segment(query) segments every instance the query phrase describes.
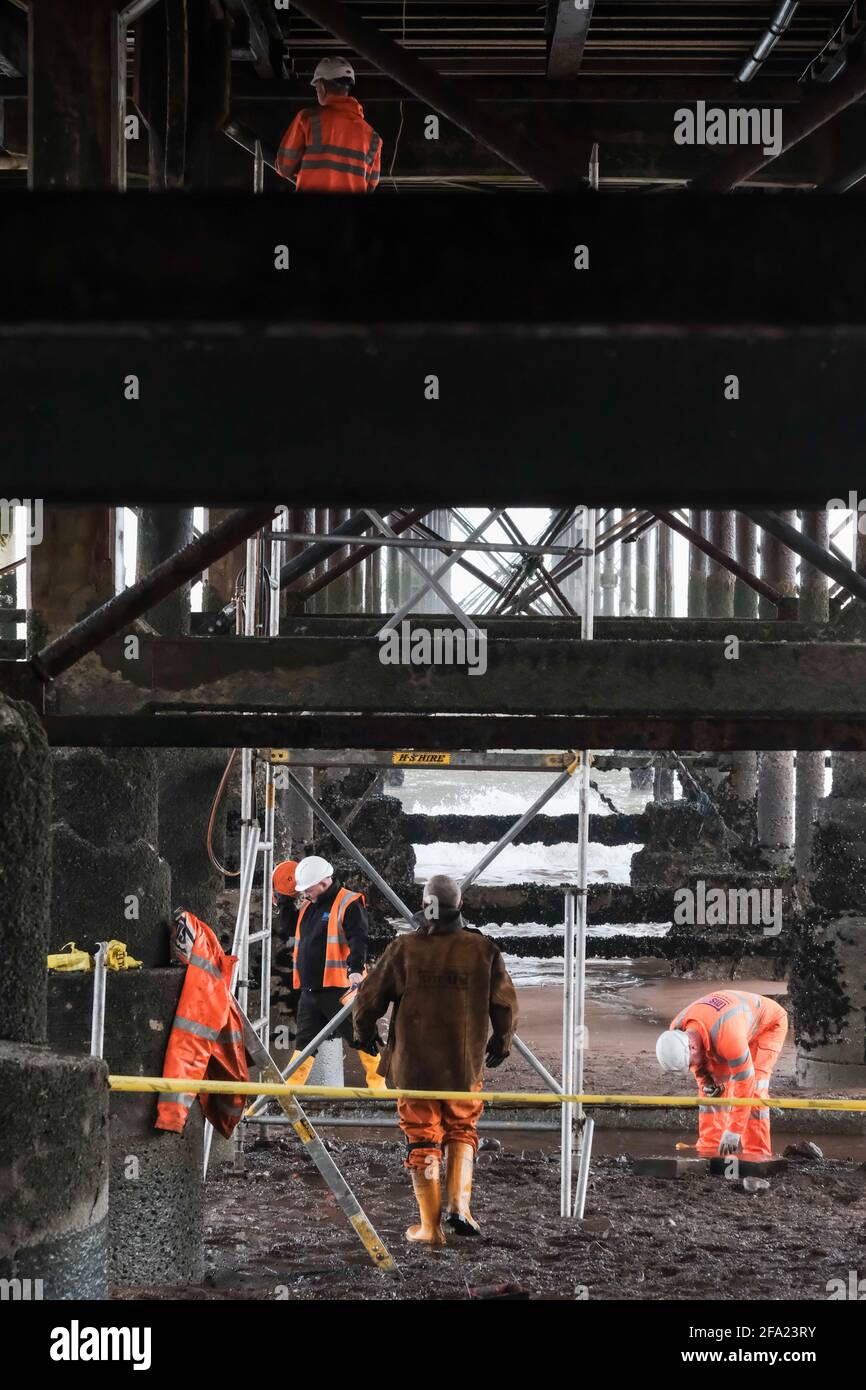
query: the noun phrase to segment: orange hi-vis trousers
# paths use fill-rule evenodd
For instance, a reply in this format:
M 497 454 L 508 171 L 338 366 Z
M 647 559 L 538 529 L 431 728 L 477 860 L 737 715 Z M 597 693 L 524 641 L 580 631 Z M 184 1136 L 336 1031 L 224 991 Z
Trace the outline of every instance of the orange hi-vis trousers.
M 442 1156 L 443 1146 L 451 1142 L 470 1143 L 474 1153 L 478 1148 L 477 1122 L 483 1110 L 483 1102 L 426 1100 L 422 1099 L 397 1099 L 397 1110 L 400 1127 L 406 1137 L 408 1152 L 403 1166 L 425 1170 L 432 1159 L 439 1160 Z M 482 1083 L 478 1082 L 470 1089 L 481 1090 Z
M 702 1156 L 718 1155 L 720 1140 L 726 1129 L 741 1132 L 740 1156 L 746 1159 L 768 1158 L 772 1156 L 769 1106 L 749 1107 L 744 1121 L 742 1115 L 743 1107 L 699 1106 L 697 1153 Z M 771 1076 L 786 1038 L 788 1023 L 786 1011 L 771 1000 L 763 1000 L 762 1027 L 748 1043 L 748 1059 L 738 1073 L 727 1075 L 723 1096 L 767 1095 Z M 714 1075 L 722 1069 L 710 1062 L 709 1070 Z M 699 1096 L 705 1094 L 704 1083 L 698 1079 Z M 720 1074 L 718 1080 L 720 1085 L 724 1077 Z

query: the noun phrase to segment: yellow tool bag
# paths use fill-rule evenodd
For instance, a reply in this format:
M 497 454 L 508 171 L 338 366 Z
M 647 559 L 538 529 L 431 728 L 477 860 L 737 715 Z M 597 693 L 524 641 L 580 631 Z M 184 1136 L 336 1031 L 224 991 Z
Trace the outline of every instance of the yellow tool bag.
M 92 959 L 86 951 L 76 948 L 74 942 L 69 942 L 63 947 L 61 952 L 47 955 L 47 964 L 49 969 L 64 971 L 92 971 L 94 967 Z
M 106 969 L 121 970 L 141 968 L 142 962 L 127 954 L 127 946 L 114 938 L 107 943 L 106 960 Z

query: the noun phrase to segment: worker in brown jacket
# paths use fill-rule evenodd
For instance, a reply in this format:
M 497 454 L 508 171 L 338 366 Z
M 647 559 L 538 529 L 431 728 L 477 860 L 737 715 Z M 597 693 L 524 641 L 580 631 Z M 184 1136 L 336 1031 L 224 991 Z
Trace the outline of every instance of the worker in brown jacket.
M 459 886 L 452 878 L 437 874 L 426 883 L 418 928 L 393 940 L 361 986 L 353 1010 L 355 1036 L 365 1050 L 376 1048 L 376 1023 L 393 1003 L 388 1039 L 380 1067 L 399 1089 L 480 1091 L 484 1064 L 497 1067 L 509 1054 L 517 1022 L 517 996 L 498 947 L 480 931 L 466 927 L 461 917 L 462 899 Z M 447 1159 L 445 1220 L 455 1234 L 474 1235 L 480 1230 L 470 1211 L 474 1159 L 477 1148 L 477 1121 L 483 1109 L 483 1102 L 397 1099 L 398 1117 L 409 1146 L 405 1166 L 410 1169 L 422 1221 L 405 1232 L 409 1240 L 443 1246 L 440 1164 L 443 1148 Z

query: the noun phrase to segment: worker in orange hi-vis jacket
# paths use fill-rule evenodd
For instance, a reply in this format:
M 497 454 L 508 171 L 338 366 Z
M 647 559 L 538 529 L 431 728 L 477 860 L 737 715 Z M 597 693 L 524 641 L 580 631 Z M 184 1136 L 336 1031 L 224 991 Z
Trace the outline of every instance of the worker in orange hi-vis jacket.
M 366 193 L 374 191 L 380 179 L 382 139 L 364 118 L 363 108 L 351 94 L 355 79 L 353 66 L 343 58 L 325 58 L 317 66 L 311 83 L 316 89 L 319 108 L 305 108 L 297 114 L 282 139 L 276 161 L 276 172 L 283 177 L 295 180 L 297 191 L 313 192 Z
M 701 1097 L 767 1097 L 770 1078 L 786 1038 L 788 1023 L 786 1011 L 772 999 L 751 992 L 725 989 L 704 996 L 683 1008 L 657 1042 L 656 1054 L 663 1071 L 684 1074 L 694 1072 Z M 699 1106 L 699 1135 L 696 1150 L 702 1157 L 738 1153 L 747 1160 L 772 1157 L 769 1106 Z

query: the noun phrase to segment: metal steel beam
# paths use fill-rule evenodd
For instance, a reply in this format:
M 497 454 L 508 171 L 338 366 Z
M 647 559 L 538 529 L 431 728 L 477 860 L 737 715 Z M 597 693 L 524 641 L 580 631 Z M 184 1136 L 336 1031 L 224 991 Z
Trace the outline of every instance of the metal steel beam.
M 449 84 L 474 103 L 570 103 L 584 105 L 683 104 L 704 100 L 709 104 L 742 104 L 743 89 L 730 79 L 707 77 L 609 77 L 585 73 L 576 79 L 551 80 L 550 76 L 448 76 Z M 232 94 L 236 101 L 286 105 L 310 101 L 309 81 L 293 78 L 282 81 L 262 81 L 242 72 L 233 73 Z M 749 85 L 749 105 L 797 105 L 804 99 L 804 89 L 788 80 L 759 78 Z M 364 104 L 423 100 L 386 75 L 360 77 L 357 91 Z
M 748 718 L 687 717 L 662 720 L 645 714 L 591 718 L 480 715 L 439 718 L 423 714 L 398 716 L 289 714 L 265 711 L 258 713 L 240 713 L 49 716 L 42 718 L 49 741 L 55 746 L 154 747 L 235 747 L 310 743 L 340 751 L 360 744 L 373 749 L 424 748 L 430 750 L 513 748 L 519 750 L 567 745 L 662 750 L 674 747 L 724 751 L 780 749 L 866 751 L 866 719 L 829 716 Z M 40 706 L 41 692 L 32 688 L 35 679 L 24 662 L 0 662 L 0 689 Z M 16 678 L 16 672 L 30 676 L 30 685 Z
M 139 659 L 130 661 L 122 636 L 104 640 L 96 660 L 74 680 L 56 682 L 48 694 L 48 713 L 131 713 L 153 708 L 214 710 L 373 714 L 501 714 L 503 682 L 508 690 L 508 713 L 588 716 L 645 714 L 661 718 L 736 717 L 760 719 L 833 716 L 866 720 L 866 644 L 833 642 L 742 642 L 738 661 L 726 660 L 724 639 L 706 642 L 596 641 L 490 638 L 485 642 L 487 668 L 468 680 L 466 663 L 416 664 L 386 664 L 381 661 L 382 644 L 373 638 L 139 638 Z M 196 572 L 191 548 L 153 573 L 150 579 L 109 603 L 40 655 L 38 668 L 53 676 L 122 625 L 121 613 L 128 619 L 148 609 L 176 582 Z M 196 542 L 199 570 L 204 565 L 202 540 Z M 160 569 L 167 571 L 157 592 Z M 245 523 L 255 530 L 252 512 Z
M 580 181 L 574 170 L 493 116 L 473 106 L 460 90 L 365 21 L 338 0 L 294 0 L 295 7 L 418 97 L 430 103 L 433 109 L 458 126 L 508 164 L 548 189 L 577 187 Z
M 800 107 L 783 117 L 781 147 L 775 154 L 765 155 L 761 145 L 747 146 L 725 159 L 716 171 L 692 181 L 691 190 L 703 192 L 727 192 L 758 173 L 776 158 L 806 138 L 866 95 L 866 57 L 862 51 L 850 59 L 847 67 L 834 81 L 826 85 L 814 85 Z M 742 96 L 738 106 L 743 104 Z
M 573 77 L 579 72 L 594 8 L 594 0 L 548 0 L 548 20 L 551 32 L 548 54 L 547 75 L 552 80 Z

